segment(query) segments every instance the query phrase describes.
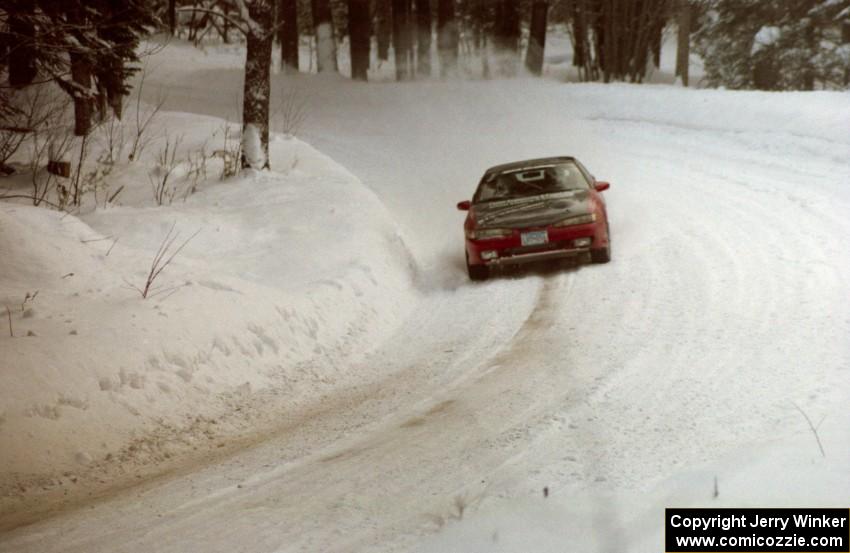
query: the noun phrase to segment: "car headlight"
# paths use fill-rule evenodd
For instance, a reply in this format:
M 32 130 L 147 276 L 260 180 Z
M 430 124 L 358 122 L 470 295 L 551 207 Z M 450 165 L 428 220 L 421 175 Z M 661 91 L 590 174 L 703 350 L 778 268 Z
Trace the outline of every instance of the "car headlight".
M 592 223 L 596 221 L 596 213 L 591 213 L 582 215 L 570 217 L 554 224 L 551 226 L 558 227 L 563 227 L 584 224 Z
M 508 229 L 473 229 L 466 232 L 467 237 L 473 240 L 491 239 L 509 236 L 513 233 Z

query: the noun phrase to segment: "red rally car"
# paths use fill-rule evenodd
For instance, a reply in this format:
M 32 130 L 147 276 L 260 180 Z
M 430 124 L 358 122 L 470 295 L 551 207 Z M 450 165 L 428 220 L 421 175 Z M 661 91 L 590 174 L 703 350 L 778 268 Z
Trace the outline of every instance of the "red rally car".
M 582 260 L 602 264 L 611 260 L 611 248 L 606 207 L 600 192 L 609 188 L 609 183 L 596 180 L 579 161 L 572 157 L 565 156 L 526 160 L 492 167 L 485 172 L 472 199 L 457 203 L 457 208 L 468 212 L 464 225 L 468 274 L 472 280 L 484 280 L 489 276 L 491 267 L 578 256 Z

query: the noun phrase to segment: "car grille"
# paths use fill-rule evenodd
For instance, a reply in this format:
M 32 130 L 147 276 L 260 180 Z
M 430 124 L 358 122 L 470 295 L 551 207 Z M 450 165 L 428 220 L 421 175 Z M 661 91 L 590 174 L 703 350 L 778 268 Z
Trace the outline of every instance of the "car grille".
M 571 248 L 571 241 L 557 241 L 544 244 L 529 246 L 524 246 L 512 248 L 508 248 L 502 251 L 502 257 L 544 252 L 554 250 L 567 249 Z

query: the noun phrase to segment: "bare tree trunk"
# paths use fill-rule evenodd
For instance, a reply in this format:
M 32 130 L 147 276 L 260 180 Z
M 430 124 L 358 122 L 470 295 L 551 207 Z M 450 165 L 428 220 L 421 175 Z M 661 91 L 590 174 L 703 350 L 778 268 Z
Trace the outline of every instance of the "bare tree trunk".
M 370 26 L 369 0 L 348 0 L 349 11 L 348 15 L 351 62 L 351 75 L 352 79 L 364 81 L 368 80 L 368 70 L 370 62 L 371 31 Z
M 455 72 L 457 68 L 458 54 L 458 44 L 459 40 L 457 23 L 455 15 L 455 11 L 454 0 L 438 0 L 438 48 L 440 63 L 440 71 L 442 76 L 446 76 Z
M 805 31 L 805 39 L 809 52 L 814 53 L 817 49 L 817 34 L 815 31 L 815 25 L 811 18 L 809 18 Z M 815 71 L 811 64 L 808 64 L 804 70 L 803 75 L 803 81 L 802 86 L 803 90 L 811 91 L 815 89 Z
M 280 20 L 278 24 L 278 40 L 281 46 L 281 66 L 285 72 L 297 72 L 299 69 L 299 43 L 298 20 L 298 11 L 297 0 L 279 0 L 278 7 L 278 19 Z
M 247 48 L 243 94 L 243 118 L 241 167 L 259 170 L 269 169 L 269 112 L 270 88 L 270 67 L 272 59 L 273 29 L 273 15 L 272 0 L 252 0 L 248 5 L 250 18 L 257 24 L 258 29 L 252 28 L 247 35 Z
M 177 23 L 176 10 L 176 0 L 168 0 L 168 15 L 169 31 L 171 36 L 175 36 Z
M 515 0 L 502 0 L 497 4 L 494 39 L 494 43 L 500 75 L 516 75 L 517 64 L 519 53 L 519 41 L 521 33 L 518 9 Z
M 653 64 L 655 68 L 660 68 L 661 55 L 661 51 L 663 39 L 664 22 L 663 18 L 659 17 L 652 27 L 650 40 L 651 44 Z
M 681 79 L 682 83 L 686 88 L 689 84 L 689 62 L 690 40 L 691 12 L 691 8 L 688 0 L 680 0 L 678 8 L 677 19 L 678 30 L 677 41 L 677 47 L 676 68 L 675 75 Z
M 592 2 L 585 0 L 581 3 L 586 6 L 591 3 L 594 7 L 592 17 L 595 65 L 601 69 L 604 81 L 628 79 L 633 82 L 641 82 L 646 75 L 647 67 L 653 53 L 653 39 L 659 28 L 663 28 L 665 0 L 597 0 Z
M 612 0 L 603 0 L 603 7 L 597 18 L 599 22 L 598 29 L 596 33 L 598 48 L 596 59 L 598 59 L 602 74 L 603 82 L 610 82 L 612 70 L 615 64 L 615 36 L 613 30 L 613 19 L 612 8 L 613 4 Z
M 518 3 L 514 0 L 502 0 L 501 9 L 501 20 L 500 22 L 501 30 L 499 34 L 503 42 L 503 46 L 509 50 L 518 53 L 521 34 L 520 18 L 518 8 Z
M 229 33 L 231 25 L 230 21 L 227 17 L 222 20 L 222 28 L 221 32 L 222 40 L 224 44 L 230 44 L 229 37 Z M 226 4 L 223 8 L 225 14 L 228 14 L 229 10 Z
M 74 135 L 79 136 L 85 136 L 90 132 L 92 124 L 93 96 L 91 92 L 92 86 L 92 68 L 90 60 L 80 51 L 71 49 L 69 53 L 72 86 L 68 90 L 72 97 L 74 105 L 75 121 Z M 68 12 L 68 20 L 70 24 L 78 28 L 84 28 L 86 24 L 86 18 L 82 8 L 71 8 Z
M 574 0 L 572 4 L 572 11 L 571 15 L 573 32 L 573 66 L 581 68 L 585 66 L 587 54 L 587 20 L 585 16 L 585 2 L 582 0 Z
M 416 0 L 416 15 L 417 55 L 417 74 L 424 76 L 431 76 L 431 56 L 432 26 L 431 7 L 430 0 Z
M 315 31 L 317 52 L 317 68 L 318 72 L 338 72 L 338 68 L 336 52 L 336 47 L 332 15 L 329 0 L 312 0 L 312 5 L 313 23 Z
M 0 31 L 0 72 L 4 71 L 8 65 L 9 49 L 11 42 L 10 38 L 7 32 L 3 31 Z
M 96 121 L 99 123 L 106 120 L 109 105 L 108 102 L 108 94 L 105 85 L 100 82 L 98 84 L 98 90 L 95 98 L 94 105 L 96 109 Z
M 391 11 L 391 5 L 390 0 L 375 0 L 375 28 L 377 47 L 377 59 L 383 62 L 389 60 L 389 48 L 391 41 L 392 32 Z
M 526 68 L 534 75 L 541 75 L 543 66 L 545 46 L 548 9 L 548 2 L 545 0 L 535 0 L 532 5 L 532 9 L 528 43 L 526 55 Z
M 841 23 L 841 40 L 842 44 L 850 44 L 850 20 Z M 844 86 L 850 85 L 850 67 L 844 66 Z
M 393 44 L 396 68 L 396 79 L 400 81 L 407 80 L 412 77 L 411 56 L 410 7 L 410 0 L 392 0 L 393 36 Z
M 571 16 L 573 32 L 573 40 L 574 52 L 573 65 L 578 68 L 580 80 L 587 81 L 596 79 L 599 66 L 599 54 L 602 50 L 603 28 L 601 24 L 601 0 L 573 0 L 573 6 Z M 598 57 L 593 57 L 594 46 Z M 592 27 L 594 31 L 593 36 L 589 31 Z

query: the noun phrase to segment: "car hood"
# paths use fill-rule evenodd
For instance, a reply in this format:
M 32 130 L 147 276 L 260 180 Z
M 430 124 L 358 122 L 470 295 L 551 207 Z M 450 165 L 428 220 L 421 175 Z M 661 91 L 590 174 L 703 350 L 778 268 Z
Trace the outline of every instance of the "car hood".
M 586 189 L 577 191 L 562 192 L 529 197 L 481 203 L 473 205 L 473 212 L 478 228 L 525 228 L 549 225 L 571 217 L 592 213 L 593 209 L 590 192 Z

